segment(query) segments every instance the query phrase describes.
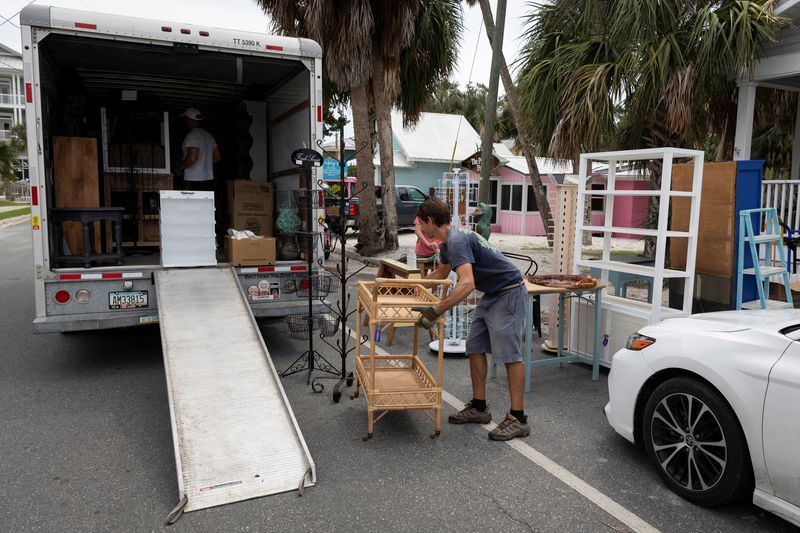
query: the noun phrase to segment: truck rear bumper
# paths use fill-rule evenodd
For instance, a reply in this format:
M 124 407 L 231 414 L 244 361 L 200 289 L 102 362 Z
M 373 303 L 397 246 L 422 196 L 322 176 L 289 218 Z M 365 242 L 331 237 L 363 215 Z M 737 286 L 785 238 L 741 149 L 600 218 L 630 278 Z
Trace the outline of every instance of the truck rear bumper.
M 107 329 L 136 326 L 154 323 L 158 323 L 158 313 L 150 310 L 146 313 L 92 313 L 73 315 L 62 315 L 38 317 L 33 322 L 33 333 L 39 333 L 81 331 Z
M 158 323 L 158 311 L 148 310 L 140 313 L 93 313 L 39 317 L 33 320 L 33 333 L 46 333 L 95 330 L 129 327 Z M 251 305 L 252 312 L 256 318 L 281 317 L 292 314 L 307 313 L 309 302 L 305 299 L 298 299 L 294 301 L 278 301 Z M 311 305 L 314 313 L 326 312 L 327 308 L 323 303 L 316 301 Z

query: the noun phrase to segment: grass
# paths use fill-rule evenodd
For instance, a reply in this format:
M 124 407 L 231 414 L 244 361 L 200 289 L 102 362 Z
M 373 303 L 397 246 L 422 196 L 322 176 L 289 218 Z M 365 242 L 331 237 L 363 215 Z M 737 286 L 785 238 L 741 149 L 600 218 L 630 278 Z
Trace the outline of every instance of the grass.
M 2 200 L 4 201 L 0 201 L 0 207 L 18 206 L 22 207 L 23 206 L 29 205 L 29 203 L 27 202 L 22 202 L 10 201 Z
M 30 207 L 26 207 L 21 209 L 2 212 L 0 212 L 0 220 L 2 220 L 29 214 L 31 213 Z

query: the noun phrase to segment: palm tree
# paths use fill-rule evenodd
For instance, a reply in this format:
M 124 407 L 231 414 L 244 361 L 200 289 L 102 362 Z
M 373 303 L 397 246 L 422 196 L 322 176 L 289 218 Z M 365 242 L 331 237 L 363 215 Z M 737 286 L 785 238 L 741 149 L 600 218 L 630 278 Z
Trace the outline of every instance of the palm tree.
M 520 101 L 524 114 L 536 113 L 537 121 L 531 125 L 534 137 L 551 157 L 575 158 L 580 152 L 606 148 L 633 148 L 663 146 L 701 147 L 710 133 L 719 135 L 720 154 L 731 145 L 736 108 L 736 76 L 746 76 L 762 42 L 774 39 L 774 33 L 784 20 L 771 14 L 772 0 L 733 0 L 711 1 L 682 0 L 592 1 L 561 0 L 542 6 L 528 18 L 528 41 L 520 58 L 521 68 L 518 75 Z M 660 182 L 660 167 L 649 168 L 651 179 Z
M 325 71 L 332 85 L 339 91 L 349 92 L 353 113 L 355 135 L 358 144 L 367 143 L 367 148 L 357 154 L 357 177 L 363 189 L 360 194 L 360 215 L 359 250 L 363 255 L 372 255 L 383 248 L 382 241 L 392 248 L 397 248 L 397 228 L 394 187 L 393 156 L 390 114 L 391 107 L 396 101 L 407 114 L 406 118 L 413 121 L 420 111 L 424 98 L 419 95 L 429 86 L 448 74 L 455 62 L 455 44 L 460 31 L 460 13 L 457 0 L 397 0 L 390 2 L 375 0 L 353 0 L 344 4 L 332 1 L 296 2 L 281 0 L 257 0 L 263 9 L 272 16 L 276 29 L 282 33 L 313 38 L 323 47 Z M 385 222 L 383 231 L 375 232 L 379 227 L 375 198 L 373 154 L 374 138 L 380 143 L 381 171 Z M 413 66 L 409 57 L 417 58 Z
M 670 143 L 697 146 L 709 131 L 727 132 L 723 124 L 734 125 L 736 76 L 746 74 L 757 54 L 761 41 L 773 40 L 775 30 L 784 20 L 771 14 L 772 0 L 738 0 L 706 1 L 686 0 L 588 1 L 561 0 L 541 7 L 528 18 L 527 41 L 521 56 L 518 80 L 521 107 L 525 113 L 536 112 L 537 120 L 531 126 L 535 137 L 551 157 L 572 158 L 580 152 L 615 145 L 623 149 Z

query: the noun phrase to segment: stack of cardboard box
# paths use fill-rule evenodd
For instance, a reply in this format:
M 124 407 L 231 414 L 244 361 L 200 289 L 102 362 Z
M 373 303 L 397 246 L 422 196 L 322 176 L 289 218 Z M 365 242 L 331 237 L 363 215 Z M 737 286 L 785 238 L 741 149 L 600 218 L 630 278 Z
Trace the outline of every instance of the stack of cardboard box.
M 269 237 L 273 235 L 274 212 L 274 185 L 259 183 L 247 180 L 228 181 L 227 197 L 228 201 L 228 227 L 238 230 L 249 230 L 258 235 Z
M 247 180 L 229 181 L 227 185 L 228 227 L 241 231 L 249 230 L 256 234 L 258 238 L 235 240 L 226 235 L 226 251 L 227 261 L 233 266 L 251 266 L 274 265 L 276 260 L 276 244 L 273 236 L 274 212 L 274 185 L 259 183 Z

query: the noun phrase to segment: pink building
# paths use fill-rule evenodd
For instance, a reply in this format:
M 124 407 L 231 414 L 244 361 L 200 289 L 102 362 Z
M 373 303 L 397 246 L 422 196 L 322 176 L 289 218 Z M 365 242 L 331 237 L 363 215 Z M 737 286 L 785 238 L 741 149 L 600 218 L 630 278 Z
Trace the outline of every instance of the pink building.
M 490 206 L 493 210 L 492 231 L 506 234 L 544 236 L 545 232 L 530 182 L 527 163 L 524 157 L 513 155 L 505 146 L 495 144 L 495 166 L 490 179 Z M 545 187 L 552 214 L 556 209 L 556 185 L 563 183 L 566 177 L 568 183 L 576 178 L 572 174 L 571 161 L 536 158 L 538 168 Z M 647 213 L 648 197 L 617 196 L 614 203 L 613 226 L 641 227 Z M 649 188 L 649 183 L 641 174 L 631 171 L 626 173 L 618 170 L 616 174 L 616 189 L 644 190 Z M 600 226 L 604 225 L 604 208 L 605 196 L 592 196 L 592 225 Z M 592 189 L 605 189 L 607 180 L 605 168 L 598 167 L 592 177 Z M 468 170 L 477 184 L 479 173 L 474 170 Z M 615 237 L 640 238 L 629 234 L 614 234 Z

